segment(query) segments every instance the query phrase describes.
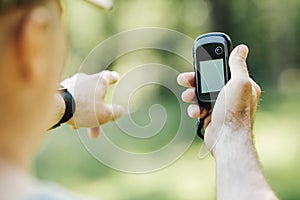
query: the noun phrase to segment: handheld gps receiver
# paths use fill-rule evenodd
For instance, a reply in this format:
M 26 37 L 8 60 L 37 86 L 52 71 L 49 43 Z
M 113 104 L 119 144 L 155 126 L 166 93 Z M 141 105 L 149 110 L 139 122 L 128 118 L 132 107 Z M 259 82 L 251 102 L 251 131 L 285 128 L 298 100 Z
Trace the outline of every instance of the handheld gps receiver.
M 229 80 L 231 76 L 228 62 L 230 53 L 232 49 L 232 44 L 231 40 L 228 35 L 218 32 L 208 33 L 197 37 L 194 43 L 193 50 L 194 65 L 195 77 L 195 91 L 199 106 L 204 107 L 210 110 L 207 115 L 203 118 L 198 120 L 197 128 L 197 132 L 198 136 L 204 139 L 203 133 L 204 119 L 211 114 L 211 110 L 215 103 L 218 95 L 221 90 Z
M 232 49 L 232 44 L 230 38 L 226 34 L 217 32 L 215 33 L 210 33 L 198 36 L 195 41 L 193 50 L 195 77 L 196 95 L 199 105 L 206 108 L 212 108 L 215 102 L 220 91 L 230 78 L 230 71 L 229 67 L 228 62 L 229 55 Z

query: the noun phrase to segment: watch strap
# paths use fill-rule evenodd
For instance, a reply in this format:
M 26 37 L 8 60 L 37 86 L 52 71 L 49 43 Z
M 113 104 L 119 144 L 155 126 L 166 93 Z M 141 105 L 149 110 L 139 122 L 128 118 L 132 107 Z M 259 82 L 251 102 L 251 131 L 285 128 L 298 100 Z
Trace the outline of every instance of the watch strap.
M 76 108 L 75 101 L 71 93 L 65 88 L 60 88 L 58 91 L 63 98 L 63 99 L 65 103 L 65 111 L 63 116 L 59 122 L 52 127 L 52 129 L 59 127 L 62 124 L 70 120 L 73 116 L 75 112 Z

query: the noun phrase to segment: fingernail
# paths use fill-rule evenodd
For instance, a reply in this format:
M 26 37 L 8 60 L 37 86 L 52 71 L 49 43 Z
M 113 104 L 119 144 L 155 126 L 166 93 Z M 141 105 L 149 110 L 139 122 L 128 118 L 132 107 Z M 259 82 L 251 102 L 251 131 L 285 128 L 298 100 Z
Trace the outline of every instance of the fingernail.
M 182 76 L 180 73 L 177 77 L 177 83 L 180 83 L 181 82 Z
M 179 74 L 177 77 L 177 83 L 180 84 L 188 82 L 186 78 L 183 74 Z
M 247 57 L 248 51 L 248 47 L 245 45 L 240 45 L 237 50 L 237 54 L 245 59 Z

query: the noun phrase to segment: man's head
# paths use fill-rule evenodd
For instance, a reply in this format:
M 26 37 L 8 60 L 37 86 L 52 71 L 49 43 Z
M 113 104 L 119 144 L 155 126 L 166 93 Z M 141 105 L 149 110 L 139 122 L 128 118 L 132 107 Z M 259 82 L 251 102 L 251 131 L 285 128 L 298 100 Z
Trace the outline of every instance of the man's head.
M 10 8 L 21 7 L 29 7 L 35 5 L 42 4 L 50 0 L 0 0 L 0 12 L 9 10 Z M 106 9 L 110 9 L 112 6 L 112 2 L 109 0 L 86 0 L 86 1 L 95 5 L 101 8 Z M 52 0 L 54 1 L 56 0 Z
M 29 163 L 43 137 L 44 133 L 49 127 L 54 109 L 54 94 L 58 86 L 66 55 L 66 46 L 65 33 L 62 27 L 61 22 L 62 7 L 59 0 L 0 0 L 0 97 L 0 158 L 25 165 Z M 107 9 L 111 7 L 111 0 L 88 0 L 86 1 L 103 8 Z
M 0 156 L 13 161 L 25 163 L 33 153 L 37 145 L 43 137 L 43 132 L 46 131 L 50 123 L 52 110 L 54 105 L 53 95 L 58 85 L 60 76 L 64 63 L 66 52 L 66 45 L 65 34 L 61 24 L 61 7 L 58 0 L 0 0 L 0 11 L 0 85 Z

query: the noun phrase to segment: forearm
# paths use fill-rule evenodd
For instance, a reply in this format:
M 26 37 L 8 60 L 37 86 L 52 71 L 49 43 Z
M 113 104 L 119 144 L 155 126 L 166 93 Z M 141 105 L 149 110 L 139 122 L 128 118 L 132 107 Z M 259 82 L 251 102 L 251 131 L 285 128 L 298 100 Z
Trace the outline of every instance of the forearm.
M 213 151 L 216 162 L 217 178 L 217 200 L 239 200 L 241 199 L 246 200 L 276 200 L 277 198 L 268 184 L 261 169 L 253 143 L 251 131 L 231 130 L 228 128 L 222 131 L 223 132 Z

